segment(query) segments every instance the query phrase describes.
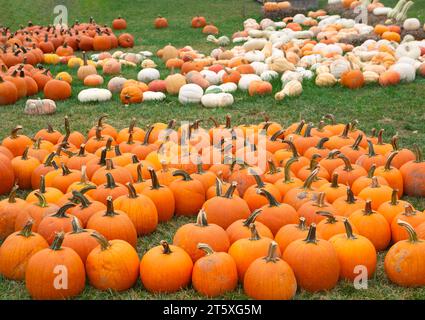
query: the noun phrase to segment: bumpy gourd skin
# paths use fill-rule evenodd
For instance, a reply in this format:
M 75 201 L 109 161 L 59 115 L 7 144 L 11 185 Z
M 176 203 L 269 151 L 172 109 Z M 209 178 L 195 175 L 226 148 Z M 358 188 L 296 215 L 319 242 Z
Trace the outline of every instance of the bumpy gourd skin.
M 92 251 L 87 258 L 86 265 L 87 274 L 91 285 L 100 290 L 106 290 L 110 289 L 118 291 L 122 291 L 127 290 L 133 286 L 137 280 L 139 273 L 139 260 L 136 250 L 129 244 L 122 240 L 113 240 L 109 242 L 109 247 L 103 250 L 101 246 L 99 246 Z

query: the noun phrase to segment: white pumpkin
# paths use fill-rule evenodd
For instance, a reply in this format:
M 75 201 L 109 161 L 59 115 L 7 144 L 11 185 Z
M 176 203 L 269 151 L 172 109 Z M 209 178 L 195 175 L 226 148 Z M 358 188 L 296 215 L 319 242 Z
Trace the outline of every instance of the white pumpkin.
M 212 50 L 210 54 L 210 56 L 214 58 L 214 59 L 218 59 L 221 53 L 222 55 L 223 51 L 221 48 L 216 48 Z
M 161 101 L 165 99 L 166 97 L 166 96 L 163 92 L 145 91 L 143 94 L 143 101 Z
M 327 72 L 323 72 L 318 75 L 315 80 L 315 84 L 320 87 L 329 87 L 334 86 L 337 82 L 337 80 L 331 73 Z
M 257 75 L 261 75 L 264 72 L 268 70 L 268 66 L 267 64 L 263 62 L 256 61 L 249 64 L 254 68 L 255 72 Z
M 350 65 L 348 61 L 344 59 L 340 58 L 342 59 L 338 59 L 332 62 L 330 66 L 330 72 L 338 79 L 340 78 L 342 74 L 350 69 Z
M 157 66 L 155 62 L 153 60 L 149 59 L 146 59 L 142 61 L 141 66 L 143 69 L 148 68 L 156 68 Z
M 268 40 L 260 38 L 258 39 L 253 39 L 249 40 L 243 44 L 243 48 L 248 52 L 248 51 L 257 50 L 262 50 L 266 44 Z
M 224 83 L 219 86 L 223 91 L 224 92 L 229 93 L 234 92 L 236 91 L 238 87 L 235 83 L 231 82 L 226 82 L 228 83 Z
M 291 80 L 293 81 L 288 82 L 281 91 L 275 94 L 275 99 L 278 100 L 282 100 L 286 97 L 288 96 L 291 97 L 300 96 L 303 90 L 301 82 L 300 82 L 296 80 Z
M 295 71 L 287 71 L 285 72 L 284 72 L 281 78 L 282 85 L 284 86 L 288 83 L 293 80 L 298 80 L 296 81 L 302 82 L 303 78 L 302 74 Z
M 204 93 L 202 88 L 199 85 L 191 83 L 192 84 L 186 84 L 184 85 L 180 88 L 178 98 L 180 103 L 184 104 L 195 103 L 199 103 Z
M 210 93 L 206 94 L 202 97 L 201 102 L 203 106 L 209 108 L 226 107 L 230 106 L 234 103 L 234 99 L 231 93 Z
M 367 71 L 363 72 L 364 79 L 366 84 L 371 83 L 375 83 L 379 81 L 379 74 L 375 72 L 371 71 Z
M 388 14 L 392 9 L 393 8 L 387 7 L 376 7 L 375 9 L 374 7 L 373 13 L 374 15 L 381 16 L 381 15 L 383 16 L 387 16 Z
M 414 81 L 416 76 L 416 71 L 415 67 L 410 64 L 406 63 L 397 63 L 393 65 L 392 65 L 390 69 L 399 73 L 401 81 L 410 82 Z
M 421 50 L 419 46 L 416 42 L 407 42 L 399 45 L 396 50 L 396 56 L 399 60 L 402 57 L 408 57 L 416 60 L 417 59 L 421 56 Z
M 421 24 L 419 20 L 420 19 L 414 18 L 409 18 L 405 20 L 403 24 L 403 28 L 408 31 L 415 31 L 421 28 Z
M 25 106 L 24 113 L 30 115 L 45 115 L 52 114 L 56 112 L 56 102 L 50 99 L 43 99 L 39 98 L 37 99 L 28 99 L 26 102 Z
M 112 94 L 109 90 L 105 89 L 93 88 L 89 88 L 91 89 L 86 89 L 79 92 L 78 96 L 78 100 L 83 103 L 88 102 L 101 102 L 108 101 L 112 98 Z
M 158 70 L 153 68 L 145 68 L 140 71 L 137 76 L 138 81 L 145 82 L 143 83 L 148 83 L 154 80 L 160 79 L 160 74 Z
M 306 70 L 306 69 L 301 67 L 297 67 L 296 69 L 296 73 L 297 72 L 301 74 L 303 79 L 308 79 L 308 80 L 313 78 L 314 77 L 314 73 L 310 70 Z
M 263 52 L 258 50 L 254 50 L 247 52 L 244 56 L 244 58 L 250 62 L 250 63 L 256 61 L 260 62 L 265 60 L 265 56 Z
M 267 18 L 260 20 L 260 27 L 263 29 L 265 29 L 269 27 L 273 27 L 275 26 L 275 22 L 272 20 L 268 18 Z
M 262 73 L 261 74 L 260 76 L 263 81 L 267 81 L 269 82 L 273 80 L 278 78 L 279 74 L 275 71 L 271 70 L 267 70 Z
M 219 83 L 220 82 L 220 78 L 218 74 L 216 72 L 209 70 L 203 70 L 199 72 L 209 83 L 214 85 Z
M 126 78 L 122 77 L 114 77 L 109 80 L 107 88 L 113 93 L 116 93 L 121 92 L 124 84 L 127 80 Z
M 396 62 L 399 63 L 406 63 L 411 65 L 416 69 L 418 69 L 420 67 L 421 63 L 420 61 L 413 59 L 409 57 L 402 57 Z
M 306 21 L 307 17 L 303 14 L 296 14 L 293 18 L 293 22 L 295 23 L 302 24 Z
M 249 86 L 252 81 L 258 81 L 262 79 L 257 75 L 255 74 L 242 74 L 238 84 L 239 89 L 243 91 L 247 91 Z

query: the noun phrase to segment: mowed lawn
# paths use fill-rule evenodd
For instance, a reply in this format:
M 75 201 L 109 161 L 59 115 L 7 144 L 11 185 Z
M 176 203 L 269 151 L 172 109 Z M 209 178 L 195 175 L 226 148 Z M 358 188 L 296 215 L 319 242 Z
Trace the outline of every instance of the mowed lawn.
M 24 133 L 31 136 L 48 123 L 59 129 L 63 129 L 63 116 L 68 115 L 71 120 L 72 129 L 85 132 L 92 127 L 99 115 L 109 114 L 108 122 L 118 128 L 126 127 L 132 117 L 137 117 L 139 127 L 156 122 L 166 122 L 170 119 L 192 121 L 196 119 L 206 120 L 203 125 L 208 126 L 207 120 L 211 115 L 223 122 L 225 114 L 230 113 L 235 124 L 263 122 L 263 115 L 268 114 L 272 120 L 288 125 L 301 119 L 317 123 L 324 114 L 333 113 L 339 122 L 347 122 L 356 119 L 360 122 L 360 128 L 368 132 L 373 128 L 384 128 L 386 141 L 398 131 L 401 145 L 410 147 L 416 142 L 425 152 L 425 80 L 420 79 L 412 83 L 390 88 L 381 88 L 374 84 L 356 91 L 351 91 L 340 87 L 328 88 L 317 88 L 313 82 L 303 82 L 304 91 L 301 97 L 277 102 L 271 97 L 250 97 L 245 93 L 239 92 L 235 94 L 235 103 L 231 108 L 216 110 L 203 109 L 200 105 L 184 106 L 178 103 L 177 98 L 168 96 L 165 101 L 158 103 L 145 103 L 124 107 L 116 95 L 111 102 L 96 104 L 80 104 L 76 98 L 79 91 L 83 89 L 82 83 L 74 78 L 72 99 L 58 103 L 57 113 L 52 116 L 27 116 L 23 114 L 24 100 L 19 101 L 15 106 L 0 107 L 0 139 L 4 138 L 18 124 L 24 126 Z M 113 19 L 120 14 L 128 20 L 128 31 L 135 36 L 137 46 L 132 51 L 149 50 L 154 52 L 169 43 L 179 47 L 187 45 L 208 54 L 214 47 L 199 30 L 190 28 L 191 17 L 201 14 L 218 26 L 222 34 L 230 37 L 234 32 L 243 28 L 242 23 L 246 18 L 252 17 L 257 19 L 261 17 L 261 6 L 253 0 L 189 0 L 171 1 L 165 0 L 149 1 L 145 0 L 133 1 L 92 0 L 78 1 L 62 1 L 68 8 L 70 24 L 77 19 L 83 23 L 93 16 L 98 23 L 110 25 Z M 330 292 L 311 294 L 301 291 L 295 299 L 425 299 L 425 288 L 406 289 L 390 284 L 383 270 L 383 259 L 386 254 L 380 253 L 378 271 L 369 282 L 368 290 L 356 290 L 351 283 L 343 282 Z M 13 30 L 30 20 L 37 24 L 51 24 L 54 18 L 53 9 L 57 2 L 50 0 L 16 0 L 12 2 L 0 0 L 0 24 L 10 26 Z M 101 292 L 88 286 L 79 299 L 204 299 L 191 288 L 169 295 L 153 295 L 144 290 L 140 282 L 132 289 L 123 293 Z M 140 255 L 163 239 L 171 241 L 175 231 L 179 226 L 195 219 L 180 218 L 159 226 L 156 232 L 139 240 L 138 250 Z M 0 299 L 29 299 L 24 284 L 0 279 Z M 168 29 L 157 30 L 153 28 L 153 20 L 159 14 L 167 17 L 170 25 Z M 425 3 L 417 1 L 409 15 L 425 19 Z M 237 291 L 224 295 L 224 299 L 247 299 L 240 287 Z M 125 68 L 122 75 L 128 78 L 135 78 L 139 69 Z M 163 79 L 169 74 L 163 63 L 155 57 Z M 425 209 L 425 201 L 421 199 L 410 199 L 420 211 Z M 51 68 L 54 74 L 68 69 L 64 66 Z M 278 81 L 274 85 L 274 92 L 281 90 L 280 85 Z M 385 5 L 394 5 L 395 1 L 384 1 Z

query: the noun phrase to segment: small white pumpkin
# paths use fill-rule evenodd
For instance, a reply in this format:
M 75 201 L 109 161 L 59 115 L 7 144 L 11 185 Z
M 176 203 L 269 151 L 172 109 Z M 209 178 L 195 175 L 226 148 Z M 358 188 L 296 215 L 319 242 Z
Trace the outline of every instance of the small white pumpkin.
M 330 72 L 338 79 L 340 78 L 342 74 L 350 69 L 350 65 L 348 61 L 344 59 L 340 58 L 332 62 L 330 66 Z
M 256 61 L 249 64 L 254 68 L 255 72 L 257 75 L 261 75 L 263 72 L 268 70 L 268 66 L 267 64 L 263 62 Z
M 263 29 L 265 29 L 269 27 L 273 27 L 275 26 L 275 22 L 272 20 L 268 18 L 267 18 L 260 20 L 260 27 Z
M 268 40 L 260 38 L 259 39 L 255 39 L 249 40 L 243 44 L 243 48 L 244 48 L 246 52 L 254 50 L 262 50 L 266 44 Z
M 259 50 L 254 50 L 247 52 L 244 56 L 244 58 L 250 62 L 250 63 L 256 61 L 260 62 L 265 60 L 265 56 L 263 52 Z
M 112 98 L 112 94 L 109 90 L 105 89 L 93 88 L 89 88 L 91 89 L 86 89 L 81 91 L 78 95 L 78 99 L 79 101 L 84 103 L 89 102 L 101 102 L 108 101 Z
M 416 60 L 417 59 L 421 56 L 421 50 L 419 46 L 416 42 L 407 42 L 399 45 L 396 50 L 396 56 L 399 60 L 402 57 L 408 57 Z
M 296 81 L 302 82 L 303 78 L 302 74 L 298 72 L 294 71 L 285 71 L 281 77 L 281 81 L 283 86 L 284 86 L 288 83 L 293 80 L 298 80 Z
M 224 83 L 219 86 L 223 91 L 223 92 L 230 93 L 234 92 L 236 91 L 238 87 L 235 83 L 231 82 L 227 82 L 229 83 Z
M 232 105 L 234 103 L 234 99 L 231 93 L 210 93 L 204 95 L 201 100 L 202 105 L 207 108 L 227 107 Z
M 216 72 L 209 70 L 203 70 L 199 72 L 209 83 L 215 85 L 219 83 L 220 82 L 220 78 L 218 74 Z
M 153 60 L 149 59 L 146 59 L 142 61 L 141 66 L 143 69 L 150 68 L 156 68 L 157 66 L 155 62 Z
M 416 18 L 409 18 L 405 20 L 403 24 L 403 28 L 408 31 L 415 31 L 420 29 L 421 25 L 420 20 Z
M 139 72 L 137 77 L 138 81 L 145 82 L 143 83 L 148 83 L 154 80 L 160 79 L 160 74 L 158 70 L 153 68 L 146 68 L 144 69 L 143 69 Z
M 379 74 L 372 71 L 367 71 L 363 72 L 363 74 L 365 83 L 375 83 L 379 81 Z
M 391 70 L 398 72 L 400 75 L 400 79 L 401 81 L 410 82 L 414 81 L 416 76 L 416 71 L 415 67 L 410 64 L 406 63 L 397 63 L 393 65 L 392 65 L 390 69 Z
M 143 94 L 143 101 L 161 101 L 165 99 L 166 97 L 166 96 L 163 92 L 145 91 Z
M 303 14 L 296 14 L 293 18 L 293 22 L 295 23 L 302 24 L 306 21 L 307 17 Z
M 262 73 L 261 74 L 260 76 L 263 81 L 267 81 L 269 82 L 273 80 L 278 78 L 279 74 L 275 71 L 271 70 L 267 70 Z
M 122 77 L 113 77 L 108 83 L 108 91 L 109 89 L 112 93 L 116 93 L 121 92 L 124 84 L 127 80 L 126 78 Z
M 43 99 L 39 98 L 37 99 L 28 99 L 26 102 L 25 106 L 24 113 L 30 115 L 47 115 L 52 114 L 56 112 L 56 102 L 50 99 Z
M 283 57 L 279 58 L 272 58 L 270 63 L 269 64 L 269 69 L 275 71 L 279 73 L 282 73 L 289 70 L 289 71 L 293 71 L 295 70 L 295 66 L 285 58 Z
M 186 84 L 184 85 L 180 88 L 178 98 L 180 103 L 184 104 L 195 103 L 199 103 L 204 93 L 202 88 L 199 85 L 191 83 L 192 84 Z
M 374 7 L 373 13 L 374 15 L 381 16 L 381 15 L 383 16 L 387 16 L 388 14 L 392 9 L 393 8 L 387 7 L 376 7 L 375 9 Z
M 252 81 L 257 81 L 261 80 L 260 76 L 259 76 L 255 74 L 242 74 L 238 84 L 239 89 L 243 91 L 247 91 L 249 86 Z

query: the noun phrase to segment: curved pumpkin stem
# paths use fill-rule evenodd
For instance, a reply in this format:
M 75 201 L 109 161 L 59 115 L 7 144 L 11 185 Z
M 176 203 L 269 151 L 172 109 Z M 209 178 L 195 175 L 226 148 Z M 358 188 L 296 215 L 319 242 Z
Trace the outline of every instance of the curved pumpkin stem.
M 398 141 L 399 137 L 397 133 L 396 135 L 393 136 L 391 140 L 391 144 L 393 149 L 393 151 L 398 151 L 399 149 L 398 145 Z
M 279 257 L 277 255 L 277 250 L 278 246 L 276 242 L 274 241 L 273 240 L 270 244 L 267 256 L 263 259 L 268 263 L 270 262 L 272 263 L 276 263 L 278 260 L 279 262 Z
M 84 194 L 78 191 L 74 190 L 73 192 L 72 190 L 73 199 L 70 200 L 74 203 L 79 202 L 82 208 L 88 208 L 91 204 L 91 203 L 88 198 L 84 196 Z
M 204 243 L 198 243 L 197 248 L 205 252 L 206 256 L 213 255 L 211 254 L 215 253 L 213 249 L 208 244 Z
M 322 137 L 318 142 L 316 146 L 317 149 L 321 150 L 326 149 L 324 146 L 324 145 L 328 140 L 329 142 L 329 138 L 327 137 Z
M 11 130 L 10 137 L 11 139 L 15 139 L 18 138 L 19 134 L 18 134 L 21 129 L 22 131 L 23 127 L 19 125 L 15 127 L 15 128 Z
M 28 157 L 29 147 L 26 147 L 21 157 L 22 160 L 28 160 Z
M 31 217 L 26 223 L 24 227 L 22 229 L 17 235 L 23 236 L 27 238 L 28 238 L 33 235 L 32 229 L 34 222 L 34 221 Z
M 41 192 L 36 192 L 33 194 L 37 197 L 38 201 L 37 205 L 42 208 L 46 208 L 48 205 L 48 204 L 45 197 L 44 196 Z
M 300 161 L 296 158 L 290 158 L 286 163 L 284 169 L 284 177 L 285 183 L 289 183 L 293 181 L 291 177 L 291 172 L 290 168 L 292 165 L 294 163 Z
M 183 179 L 183 181 L 189 181 L 193 180 L 192 178 L 186 171 L 182 170 L 177 170 L 172 173 L 173 176 L 181 176 Z
M 149 145 L 149 139 L 152 132 L 154 128 L 154 126 L 150 126 L 146 132 L 142 145 L 146 146 Z
M 276 166 L 274 163 L 275 162 L 271 159 L 268 160 L 269 168 L 269 172 L 267 173 L 274 175 L 272 174 L 276 174 L 282 171 L 281 170 L 281 169 L 277 167 Z
M 305 189 L 309 189 L 313 188 L 311 186 L 319 171 L 319 170 L 320 169 L 316 168 L 310 174 L 305 181 L 302 188 Z
M 327 119 L 330 120 L 331 124 L 334 125 L 336 124 L 336 119 L 334 115 L 332 114 L 325 114 L 327 115 L 323 116 L 323 119 Z
M 370 179 L 372 179 L 371 188 L 379 188 L 382 186 L 379 184 L 378 177 L 374 176 Z
M 353 233 L 352 227 L 350 223 L 347 218 L 344 218 L 343 223 L 344 221 L 344 225 L 346 232 L 347 238 L 353 240 L 357 239 Z
M 265 187 L 265 183 L 264 183 L 259 175 L 253 170 L 249 170 L 250 173 L 254 178 L 256 182 L 257 186 L 257 188 L 263 188 Z
M 72 173 L 70 169 L 63 163 L 61 163 L 62 175 L 62 176 L 66 176 Z
M 261 207 L 260 209 L 255 210 L 249 215 L 247 219 L 244 220 L 242 224 L 246 227 L 249 228 L 250 225 L 253 224 L 258 216 L 262 211 Z
M 305 240 L 303 240 L 307 243 L 311 243 L 315 244 L 317 243 L 316 230 L 316 224 L 314 223 L 313 222 L 310 226 L 308 234 Z
M 416 163 L 420 163 L 423 162 L 422 152 L 421 151 L 417 144 L 414 144 L 413 147 L 414 150 L 413 150 L 415 154 L 415 161 Z
M 288 147 L 289 145 L 291 151 L 292 151 L 293 156 L 291 157 L 298 159 L 299 157 L 299 155 L 297 149 L 295 145 L 292 141 L 288 140 L 284 140 L 281 142 L 288 144 Z
M 310 159 L 309 170 L 311 171 L 318 167 L 319 163 L 320 162 L 316 159 L 318 159 L 322 157 L 321 155 L 316 153 L 317 154 L 313 154 L 311 160 Z
M 345 126 L 343 131 L 339 137 L 346 139 L 348 139 L 348 134 L 350 130 L 350 123 L 347 123 Z
M 160 244 L 163 248 L 163 254 L 171 254 L 172 252 L 170 247 L 167 241 L 163 240 L 162 241 L 161 239 Z
M 216 177 L 216 185 L 215 183 L 216 196 L 222 196 L 222 191 L 223 181 L 219 178 L 221 177 Z
M 207 227 L 208 225 L 207 217 L 206 214 L 205 210 L 201 209 L 198 214 L 197 216 L 196 225 L 200 227 Z
M 316 214 L 326 217 L 327 221 L 327 223 L 332 224 L 338 222 L 334 215 L 331 212 L 327 211 L 316 211 Z
M 385 171 L 389 171 L 393 169 L 393 167 L 391 165 L 393 160 L 398 153 L 398 151 L 393 151 L 388 157 L 386 162 L 384 168 Z
M 88 231 L 83 228 L 82 228 L 79 222 L 79 220 L 78 218 L 74 216 L 72 219 L 71 223 L 72 225 L 72 234 L 77 234 L 86 232 Z
M 271 193 L 264 189 L 258 189 L 257 192 L 257 194 L 261 194 L 261 195 L 265 196 L 269 203 L 269 207 L 277 207 L 281 205 Z
M 359 134 L 355 140 L 351 147 L 354 150 L 359 150 L 359 146 L 363 138 L 363 134 Z
M 157 190 L 161 188 L 162 187 L 159 182 L 157 175 L 155 171 L 152 167 L 148 167 L 148 170 L 150 174 L 151 180 L 151 189 L 153 190 Z
M 344 162 L 344 171 L 345 171 L 349 172 L 354 170 L 354 169 L 351 164 L 350 160 L 344 155 L 341 152 L 338 156 L 338 158 L 342 159 Z
M 279 137 L 283 135 L 285 131 L 283 130 L 279 130 L 275 132 L 270 138 L 271 141 L 276 141 Z
M 115 213 L 113 202 L 112 196 L 108 196 L 107 199 L 107 208 L 105 212 L 104 216 L 108 216 L 112 217 L 116 215 L 120 215 L 116 212 Z
M 400 219 L 397 219 L 397 224 L 402 227 L 406 230 L 409 236 L 409 240 L 407 240 L 411 243 L 415 243 L 420 241 L 417 236 L 417 234 L 414 228 L 408 223 L 407 222 Z
M 393 189 L 392 192 L 390 204 L 393 206 L 395 206 L 399 203 L 398 198 L 398 191 L 400 190 L 396 189 Z
M 383 145 L 384 144 L 383 141 L 383 134 L 385 130 L 386 129 L 380 129 L 378 132 L 377 140 L 377 144 L 379 145 Z
M 45 167 L 49 167 L 52 166 L 52 162 L 55 156 L 56 156 L 56 152 L 51 152 L 47 157 L 45 161 L 44 160 L 44 165 Z
M 107 174 L 106 172 L 106 180 L 107 178 L 106 188 L 111 189 L 113 189 L 117 187 L 117 186 L 114 179 L 112 174 L 108 172 Z
M 95 231 L 90 234 L 90 235 L 95 238 L 100 245 L 101 247 L 102 252 L 110 247 L 111 247 L 111 243 L 102 235 L 99 232 Z
M 373 144 L 371 140 L 367 140 L 368 146 L 368 155 L 369 157 L 373 157 L 377 155 L 374 149 L 374 148 Z
M 77 205 L 74 203 L 70 202 L 68 203 L 67 203 L 61 207 L 59 209 L 55 214 L 51 215 L 52 216 L 58 218 L 65 218 L 70 217 L 65 212 L 71 208 L 75 207 Z
M 300 135 L 301 135 L 302 130 L 305 124 L 305 120 L 301 120 L 294 132 L 295 134 Z
M 126 186 L 128 190 L 128 197 L 131 199 L 139 198 L 138 197 L 137 193 L 132 183 L 130 182 L 129 181 L 126 185 Z
M 231 199 L 233 196 L 235 189 L 236 191 L 237 186 L 237 182 L 233 181 L 227 191 L 224 196 L 224 198 Z
M 16 194 L 19 188 L 19 187 L 16 183 L 11 190 L 9 194 L 8 201 L 8 203 L 16 203 Z
M 56 251 L 60 250 L 63 242 L 65 233 L 62 230 L 61 232 L 57 232 L 53 241 L 52 246 L 51 244 L 50 249 Z

